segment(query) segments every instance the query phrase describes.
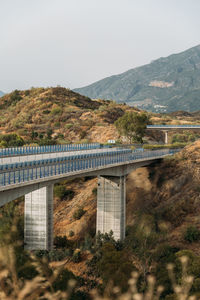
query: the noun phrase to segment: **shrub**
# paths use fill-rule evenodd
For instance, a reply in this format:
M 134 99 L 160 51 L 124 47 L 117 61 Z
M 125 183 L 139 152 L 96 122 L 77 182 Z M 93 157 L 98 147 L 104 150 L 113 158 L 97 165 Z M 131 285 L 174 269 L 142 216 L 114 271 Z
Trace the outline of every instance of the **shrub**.
M 96 197 L 97 193 L 97 188 L 93 188 L 92 192 L 94 196 L 95 195 Z
M 85 210 L 84 209 L 80 207 L 81 208 L 79 208 L 74 212 L 73 217 L 75 220 L 79 220 L 85 213 Z
M 70 271 L 66 269 L 65 269 L 61 271 L 56 279 L 53 283 L 53 287 L 55 291 L 66 291 L 67 289 L 67 284 L 70 279 L 75 279 L 75 278 L 74 274 Z
M 56 108 L 52 108 L 51 113 L 52 115 L 56 115 L 61 113 L 62 111 L 63 110 L 59 107 L 54 107 Z
M 189 226 L 186 230 L 184 234 L 184 239 L 187 241 L 192 243 L 193 242 L 200 240 L 200 233 L 199 229 L 194 226 Z
M 74 235 L 74 231 L 70 230 L 69 233 L 69 237 L 73 237 Z
M 10 96 L 10 99 L 13 105 L 14 105 L 19 101 L 22 99 L 22 98 L 19 91 L 17 90 L 16 90 L 12 92 Z
M 72 128 L 73 126 L 73 124 L 69 123 L 67 124 L 65 124 L 65 128 L 68 129 Z
M 54 245 L 58 248 L 63 248 L 69 246 L 69 241 L 68 241 L 66 236 L 56 236 L 54 239 Z
M 65 186 L 63 185 L 58 185 L 54 187 L 54 195 L 57 197 L 61 200 L 63 200 L 63 199 L 66 195 L 66 193 L 67 191 Z
M 80 139 L 84 139 L 87 134 L 88 133 L 84 130 L 80 132 Z
M 25 143 L 23 139 L 19 136 L 16 134 L 8 134 L 4 135 L 0 135 L 0 144 L 1 142 L 2 146 L 7 147 L 14 147 L 23 146 Z
M 60 128 L 60 122 L 56 122 L 55 121 L 54 126 L 58 128 L 59 126 Z
M 51 145 L 55 145 L 56 143 L 56 141 L 51 139 L 45 138 L 43 139 L 41 139 L 38 144 L 40 145 L 38 146 Z
M 49 114 L 50 112 L 50 110 L 45 110 L 44 109 L 43 114 Z
M 81 253 L 80 249 L 76 249 L 73 254 L 72 259 L 73 262 L 76 263 L 80 262 L 81 260 Z
M 67 197 L 68 199 L 72 199 L 74 195 L 74 191 L 70 190 L 67 190 L 65 186 L 63 185 L 58 185 L 54 187 L 54 195 L 57 197 L 61 200 L 62 200 Z

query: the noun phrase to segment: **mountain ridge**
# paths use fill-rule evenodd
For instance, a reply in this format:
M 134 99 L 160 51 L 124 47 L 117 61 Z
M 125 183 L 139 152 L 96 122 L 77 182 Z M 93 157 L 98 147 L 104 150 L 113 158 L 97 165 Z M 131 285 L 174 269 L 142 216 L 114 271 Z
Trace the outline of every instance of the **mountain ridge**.
M 119 102 L 125 102 L 130 105 L 136 105 L 140 108 L 155 112 L 171 112 L 177 110 L 194 111 L 199 109 L 200 91 L 200 44 L 185 51 L 157 59 L 148 64 L 129 70 L 120 74 L 110 76 L 100 80 L 85 87 L 73 90 L 79 93 L 94 98 L 113 99 Z M 176 101 L 174 104 L 174 98 Z

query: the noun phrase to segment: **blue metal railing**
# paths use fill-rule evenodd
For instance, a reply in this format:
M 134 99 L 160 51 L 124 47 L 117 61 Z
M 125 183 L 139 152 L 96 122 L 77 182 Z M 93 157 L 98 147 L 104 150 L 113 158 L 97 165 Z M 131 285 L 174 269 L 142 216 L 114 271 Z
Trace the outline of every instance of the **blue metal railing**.
M 91 170 L 101 167 L 119 164 L 124 162 L 129 163 L 133 162 L 135 160 L 162 157 L 166 155 L 174 154 L 180 150 L 174 149 L 169 149 L 159 150 L 140 152 L 133 152 L 127 149 L 128 150 L 121 150 L 111 151 L 99 153 L 95 153 L 80 155 L 68 156 L 61 160 L 53 159 L 52 164 L 50 164 L 50 160 L 44 160 L 29 162 L 23 162 L 21 166 L 17 166 L 20 168 L 5 170 L 0 173 L 0 186 L 5 186 L 13 184 L 22 183 L 30 181 L 49 177 L 49 179 L 54 176 L 58 175 L 67 174 L 73 173 L 78 171 Z M 28 165 L 28 163 L 32 163 L 32 165 Z
M 147 125 L 147 129 L 160 128 L 164 128 L 162 129 L 167 128 L 178 128 L 176 129 L 181 128 L 190 128 L 194 129 L 192 128 L 196 129 L 194 128 L 200 129 L 200 125 L 189 125 L 186 124 L 182 125 Z
M 27 155 L 38 154 L 47 153 L 71 151 L 83 150 L 98 149 L 100 148 L 100 144 L 98 143 L 90 143 L 86 144 L 76 144 L 58 145 L 54 145 L 40 146 L 36 147 L 34 146 L 20 147 L 16 147 L 6 148 L 0 149 L 0 157 L 10 156 Z
M 102 157 L 112 155 L 113 153 L 116 154 L 121 153 L 119 154 L 131 153 L 133 152 L 129 149 L 118 149 L 114 151 L 112 150 L 105 152 L 92 153 L 76 154 L 68 156 L 60 157 L 56 157 L 52 158 L 44 159 L 30 161 L 14 162 L 16 163 L 1 164 L 0 167 L 0 171 L 12 170 L 15 169 L 28 168 L 36 166 L 40 166 L 44 165 L 60 163 L 64 161 L 78 160 L 81 159 L 89 159 L 95 157 Z M 135 153 L 136 153 L 140 151 L 136 150 Z

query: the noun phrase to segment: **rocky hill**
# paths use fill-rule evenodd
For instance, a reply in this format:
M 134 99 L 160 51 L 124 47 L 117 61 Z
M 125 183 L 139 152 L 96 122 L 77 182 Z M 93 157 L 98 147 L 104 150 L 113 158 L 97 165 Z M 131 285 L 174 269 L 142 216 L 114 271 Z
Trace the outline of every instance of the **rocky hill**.
M 113 99 L 117 101 L 125 102 L 130 105 L 140 107 L 140 108 L 155 112 L 170 112 L 178 110 L 191 111 L 195 111 L 200 109 L 200 45 L 178 54 L 174 54 L 164 58 L 163 57 L 150 63 L 150 64 L 133 69 L 121 74 L 109 77 L 82 88 L 76 89 L 74 90 L 77 92 L 95 99 L 99 98 L 104 99 Z
M 113 125 L 114 121 L 124 113 L 129 107 L 125 105 L 119 105 L 113 102 L 107 101 L 96 101 L 64 88 L 57 87 L 55 88 L 34 88 L 24 91 L 15 91 L 0 98 L 0 130 L 1 134 L 12 133 L 14 132 L 23 137 L 27 143 L 42 142 L 48 138 L 48 143 L 90 142 L 107 142 L 108 139 L 117 139 L 118 135 Z M 137 111 L 137 109 L 132 108 L 133 111 Z
M 22 137 L 26 144 L 42 144 L 88 142 L 93 142 L 106 143 L 109 139 L 120 140 L 124 141 L 119 135 L 113 123 L 127 111 L 141 112 L 138 109 L 124 104 L 118 104 L 114 101 L 102 100 L 93 100 L 67 89 L 60 87 L 55 88 L 34 88 L 24 91 L 15 91 L 0 98 L 0 135 L 5 134 L 15 133 Z M 200 124 L 200 112 L 191 113 L 180 111 L 169 114 L 161 114 L 149 113 L 150 121 L 154 124 Z M 163 141 L 165 135 L 160 132 L 147 131 L 146 140 L 151 140 L 159 142 Z M 170 140 L 178 132 L 173 131 L 169 133 Z

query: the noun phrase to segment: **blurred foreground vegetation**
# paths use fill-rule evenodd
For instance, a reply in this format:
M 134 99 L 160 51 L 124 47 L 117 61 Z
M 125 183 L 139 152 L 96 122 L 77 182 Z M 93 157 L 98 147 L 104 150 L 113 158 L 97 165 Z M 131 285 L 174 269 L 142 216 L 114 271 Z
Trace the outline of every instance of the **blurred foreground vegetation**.
M 135 224 L 127 228 L 126 239 L 122 242 L 114 240 L 112 232 L 108 234 L 100 234 L 96 236 L 86 235 L 84 239 L 78 242 L 69 239 L 65 236 L 56 236 L 54 240 L 54 249 L 50 251 L 25 251 L 23 245 L 23 221 L 21 209 L 23 198 L 4 206 L 0 211 L 0 299 L 119 299 L 187 299 L 192 295 L 200 296 L 200 257 L 191 251 L 170 246 L 167 240 L 167 228 L 160 225 L 158 216 L 148 214 L 138 215 Z M 200 241 L 200 231 L 194 226 L 189 226 L 183 234 L 183 238 L 187 244 Z M 73 263 L 76 269 L 83 261 L 87 252 L 85 276 L 81 277 L 75 275 L 67 269 L 68 263 Z

